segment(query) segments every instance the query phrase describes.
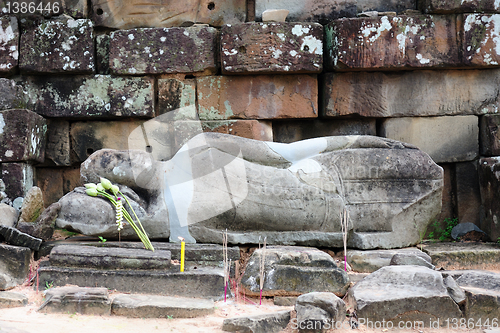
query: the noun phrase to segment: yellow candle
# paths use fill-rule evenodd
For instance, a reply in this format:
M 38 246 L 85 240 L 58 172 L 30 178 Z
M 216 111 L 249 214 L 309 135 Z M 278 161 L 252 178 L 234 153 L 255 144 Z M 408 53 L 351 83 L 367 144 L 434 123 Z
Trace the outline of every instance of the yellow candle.
M 179 238 L 181 241 L 181 251 L 180 268 L 180 272 L 184 272 L 184 268 L 185 254 L 185 243 L 184 238 L 180 237 Z

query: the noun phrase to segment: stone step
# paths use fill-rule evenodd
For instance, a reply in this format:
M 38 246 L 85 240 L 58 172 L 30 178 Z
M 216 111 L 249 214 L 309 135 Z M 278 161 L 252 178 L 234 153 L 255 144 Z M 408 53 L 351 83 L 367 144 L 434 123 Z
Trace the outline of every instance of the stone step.
M 54 247 L 50 254 L 50 265 L 61 267 L 74 267 L 104 269 L 134 269 L 143 270 L 166 269 L 171 266 L 171 255 L 170 251 L 158 250 L 153 252 L 145 249 L 118 248 L 90 246 L 68 245 L 62 245 Z
M 223 267 L 223 256 L 222 245 L 214 244 L 185 244 L 185 256 L 186 266 L 208 266 Z M 106 241 L 104 244 L 93 240 L 96 238 L 84 237 L 76 237 L 75 241 L 71 239 L 60 241 L 44 242 L 37 254 L 36 259 L 48 255 L 54 247 L 63 245 L 95 246 L 109 248 L 140 249 L 144 249 L 142 242 L 124 241 L 120 242 L 114 241 Z M 171 251 L 171 259 L 176 260 L 180 260 L 180 251 L 181 247 L 180 243 L 156 242 L 152 242 L 155 251 Z M 228 258 L 234 262 L 240 259 L 239 246 L 228 247 Z
M 140 318 L 194 318 L 214 313 L 215 305 L 212 300 L 193 298 L 165 296 L 138 294 L 120 294 L 113 298 L 111 311 L 112 315 Z
M 434 243 L 423 245 L 423 251 L 429 255 L 432 259 L 432 263 L 436 266 L 437 269 L 454 270 L 469 270 L 473 269 L 484 270 L 500 270 L 500 244 L 494 243 L 478 243 L 474 242 L 458 243 L 453 243 L 444 242 L 440 243 Z
M 104 270 L 48 266 L 39 268 L 39 285 L 64 286 L 68 284 L 83 287 L 103 287 L 121 292 L 136 293 L 143 293 L 167 296 L 177 296 L 206 298 L 214 300 L 218 300 L 224 298 L 224 275 L 222 269 L 205 267 L 196 269 L 191 269 L 187 268 L 186 272 L 153 270 Z

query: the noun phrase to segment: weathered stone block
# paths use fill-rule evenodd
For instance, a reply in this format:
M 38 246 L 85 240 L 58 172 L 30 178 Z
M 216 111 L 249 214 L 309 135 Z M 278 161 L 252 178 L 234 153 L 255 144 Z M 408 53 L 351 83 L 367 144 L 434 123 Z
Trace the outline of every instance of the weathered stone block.
M 441 213 L 436 217 L 436 221 L 441 223 L 440 227 L 444 229 L 445 227 L 444 223 L 444 219 L 456 217 L 456 201 L 455 178 L 455 169 L 454 164 L 447 164 L 439 164 L 443 169 L 444 173 L 443 180 L 443 187 L 442 206 Z M 432 224 L 427 228 L 426 235 L 426 239 L 430 232 L 436 231 Z
M 197 78 L 197 94 L 199 119 L 204 120 L 221 120 L 238 118 L 249 119 L 310 118 L 316 118 L 318 114 L 317 80 L 315 75 L 261 75 L 257 76 L 213 76 Z
M 471 243 L 467 242 L 463 243 L 455 242 L 445 242 L 441 243 L 434 243 L 423 245 L 423 251 L 430 255 L 433 263 L 438 269 L 451 270 L 464 270 L 468 269 L 489 270 L 500 270 L 500 246 L 495 243 Z
M 11 73 L 15 70 L 18 65 L 19 55 L 19 44 L 18 46 L 19 37 L 18 20 L 14 17 L 1 17 L 0 21 L 0 73 L 6 74 Z
M 162 78 L 158 79 L 158 113 L 163 114 L 170 111 L 178 110 L 182 108 L 196 105 L 196 81 L 193 79 L 182 79 L 179 77 L 169 77 L 167 78 Z
M 31 73 L 93 73 L 95 69 L 94 62 L 94 54 L 93 25 L 90 20 L 82 19 L 75 20 L 69 17 L 62 16 L 53 20 L 42 20 L 38 19 L 26 20 L 23 24 L 23 28 L 20 41 L 20 57 L 19 66 L 21 71 Z
M 321 103 L 321 115 L 328 117 L 355 115 L 367 117 L 443 116 L 448 115 L 461 115 L 493 113 L 498 109 L 500 94 L 496 88 L 500 83 L 500 71 L 496 69 L 489 70 L 442 70 L 426 71 L 428 70 L 394 73 L 370 72 L 328 73 L 323 76 L 323 91 Z
M 17 223 L 19 214 L 18 210 L 11 206 L 4 203 L 0 203 L 0 226 L 13 227 Z
M 316 249 L 312 248 L 277 246 L 270 246 L 265 249 L 258 249 L 252 255 L 248 263 L 242 279 L 242 285 L 247 295 L 259 295 L 260 289 L 259 263 L 264 255 L 264 281 L 262 291 L 262 295 L 268 296 L 283 295 L 288 295 L 295 296 L 314 291 L 331 292 L 339 296 L 343 296 L 346 292 L 349 285 L 349 279 L 346 272 L 337 267 L 333 259 L 326 253 Z
M 66 166 L 71 165 L 70 150 L 70 138 L 69 134 L 70 126 L 68 120 L 48 119 L 47 141 L 45 151 L 45 165 Z
M 365 322 L 360 320 L 360 324 L 366 324 L 366 320 L 375 321 L 391 321 L 394 327 L 404 327 L 404 322 L 409 320 L 413 321 L 422 321 L 424 325 L 431 321 L 435 322 L 439 319 L 440 325 L 445 325 L 447 318 L 461 318 L 461 312 L 458 306 L 450 296 L 444 283 L 442 275 L 438 272 L 425 267 L 417 266 L 388 266 L 380 269 L 366 277 L 349 290 L 349 304 L 355 307 L 358 318 L 362 318 Z
M 354 271 L 358 272 L 367 273 L 371 273 L 385 266 L 389 266 L 393 257 L 398 254 L 413 254 L 417 256 L 422 256 L 426 254 L 416 248 L 403 248 L 405 249 L 383 250 L 370 250 L 366 251 L 356 250 L 347 250 L 347 261 Z
M 97 26 L 102 26 L 121 29 L 129 29 L 139 27 L 165 27 L 188 26 L 194 23 L 202 23 L 218 27 L 224 24 L 233 24 L 245 21 L 246 13 L 246 0 L 192 0 L 180 2 L 174 2 L 166 0 L 161 0 L 149 3 L 143 3 L 142 1 L 114 0 L 92 0 L 93 18 Z
M 154 117 L 154 79 L 147 77 L 132 77 L 122 78 L 103 75 L 96 75 L 91 77 L 81 76 L 66 77 L 62 76 L 38 76 L 30 77 L 26 84 L 26 88 L 30 102 L 35 112 L 47 117 L 85 118 L 90 117 L 98 118 L 109 117 Z
M 28 297 L 23 294 L 20 293 L 3 291 L 4 292 L 0 292 L 0 308 L 9 308 L 26 306 L 28 303 Z
M 42 240 L 25 233 L 24 233 L 17 229 L 9 227 L 0 226 L 0 235 L 2 239 L 8 244 L 16 246 L 28 248 L 37 252 L 42 242 Z
M 110 35 L 97 35 L 96 38 L 96 70 L 97 74 L 109 75 L 109 68 L 109 63 L 110 41 Z
M 467 298 L 465 306 L 464 317 L 468 319 L 477 320 L 476 318 L 481 318 L 483 323 L 487 320 L 495 322 L 494 326 L 500 315 L 500 294 L 499 290 L 500 286 L 500 275 L 492 272 L 478 271 L 470 271 L 461 275 L 456 281 L 459 286 L 464 289 Z
M 388 12 L 402 12 L 408 9 L 412 9 L 416 8 L 416 1 L 410 0 L 397 1 L 393 0 L 388 1 L 354 0 L 341 1 L 337 0 L 312 0 L 298 1 L 276 0 L 255 0 L 255 16 L 257 20 L 262 20 L 262 13 L 268 9 L 285 9 L 289 10 L 287 20 L 291 22 L 319 22 L 323 24 L 328 24 L 331 20 L 343 17 L 356 17 L 357 13 L 368 11 Z
M 1 176 L 4 182 L 6 187 L 5 192 L 9 198 L 13 200 L 18 197 L 24 197 L 28 191 L 33 185 L 34 177 L 34 169 L 32 165 L 25 163 L 4 163 L 0 164 L 1 170 Z
M 73 168 L 68 168 L 64 169 L 62 173 L 63 181 L 63 192 L 64 194 L 68 193 L 76 188 L 76 187 L 83 186 L 83 184 L 80 178 L 80 167 L 71 167 Z
M 278 73 L 282 72 L 293 73 L 321 73 L 323 66 L 323 27 L 315 23 L 253 23 L 240 24 L 223 26 L 221 30 L 221 53 L 222 73 Z
M 498 32 L 500 28 L 500 14 L 464 14 L 463 33 L 463 39 L 462 43 L 463 51 L 463 63 L 467 65 L 483 67 L 484 66 L 498 66 L 500 62 L 500 41 L 498 38 Z
M 176 73 L 215 73 L 217 69 L 216 59 L 217 47 L 217 30 L 212 27 L 197 26 L 185 28 L 146 28 L 116 31 L 111 33 L 109 61 L 111 73 L 121 75 Z
M 378 17 L 339 19 L 329 24 L 325 28 L 326 48 L 325 66 L 328 70 L 377 69 L 385 69 L 396 68 L 403 69 L 429 67 L 444 67 L 455 66 L 459 64 L 456 21 L 455 16 L 383 16 Z
M 57 168 L 36 168 L 36 185 L 42 190 L 44 199 L 44 205 L 47 206 L 53 203 L 58 201 L 64 194 L 63 189 L 63 176 L 62 178 L 63 169 Z
M 482 13 L 484 12 L 488 13 L 500 11 L 500 5 L 497 1 L 491 0 L 469 0 L 465 1 L 443 0 L 419 0 L 419 8 L 425 12 L 425 13 L 436 14 L 463 13 L 471 13 L 478 12 Z
M 36 161 L 40 162 L 44 161 L 47 126 L 45 119 L 39 115 L 31 111 L 22 109 L 12 110 L 0 111 L 0 162 Z
M 23 92 L 23 88 L 19 85 L 14 80 L 10 80 L 5 78 L 0 78 L 0 110 L 15 109 L 25 109 L 27 106 L 27 95 Z
M 478 119 L 476 116 L 455 116 L 451 117 L 423 117 L 393 118 L 384 120 L 381 127 L 381 136 L 412 144 L 429 154 L 436 163 L 469 161 L 475 159 L 479 153 L 478 134 L 479 136 Z
M 455 176 L 456 184 L 455 184 L 457 199 L 457 214 L 458 219 L 461 223 L 466 222 L 470 222 L 479 225 L 480 223 L 480 211 L 481 201 L 479 180 L 478 171 L 478 160 L 475 161 L 459 163 L 455 164 Z
M 496 240 L 500 235 L 500 228 L 499 224 L 500 220 L 500 206 L 498 203 L 498 193 L 500 193 L 500 157 L 493 157 L 480 159 L 478 168 L 481 200 L 481 213 L 479 226 L 492 240 Z
M 314 120 L 302 120 L 280 121 L 274 121 L 272 125 L 274 141 L 288 143 L 316 137 L 342 135 L 376 135 L 376 119 L 338 119 L 332 120 L 316 119 Z
M 346 316 L 346 305 L 343 300 L 336 296 L 335 294 L 327 292 L 313 292 L 299 296 L 295 305 L 297 323 L 299 327 L 299 332 L 317 332 L 319 328 L 322 331 L 335 327 L 340 327 L 344 321 Z
M 32 186 L 24 198 L 20 212 L 20 216 L 19 221 L 22 222 L 35 222 L 44 210 L 43 194 L 40 188 L 36 186 Z
M 258 315 L 246 316 L 242 316 L 226 319 L 223 321 L 222 330 L 229 332 L 273 333 L 277 333 L 286 328 L 290 320 L 290 311 L 282 311 L 274 313 L 267 313 Z
M 29 248 L 0 244 L 0 290 L 10 289 L 23 283 L 27 277 L 29 271 L 29 267 L 31 255 L 31 252 Z
M 37 311 L 44 313 L 78 313 L 88 315 L 109 315 L 111 312 L 111 301 L 106 288 L 89 288 L 70 286 L 69 287 L 53 288 L 47 290 L 44 302 Z
M 479 126 L 480 124 L 480 149 L 481 155 L 490 156 L 496 156 L 500 155 L 500 115 L 485 115 L 480 118 Z
M 214 132 L 234 135 L 251 139 L 266 141 L 273 141 L 273 131 L 271 122 L 267 121 L 249 120 L 227 120 L 223 121 L 202 121 L 202 127 L 205 132 Z

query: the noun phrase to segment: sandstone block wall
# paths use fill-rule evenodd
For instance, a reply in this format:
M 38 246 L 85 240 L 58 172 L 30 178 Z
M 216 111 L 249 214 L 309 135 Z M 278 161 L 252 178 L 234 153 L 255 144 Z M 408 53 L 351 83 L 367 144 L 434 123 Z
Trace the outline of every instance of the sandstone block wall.
M 242 0 L 137 1 L 85 0 L 55 1 L 37 1 L 45 10 L 25 13 L 16 10 L 6 1 L 0 1 L 0 168 L 10 198 L 22 196 L 33 183 L 43 188 L 46 206 L 79 185 L 78 170 L 80 163 L 96 150 L 103 148 L 127 149 L 127 135 L 149 119 L 180 110 L 191 117 L 175 129 L 189 132 L 214 131 L 263 140 L 290 142 L 325 135 L 379 135 L 416 144 L 445 169 L 445 189 L 441 219 L 450 217 L 490 227 L 495 225 L 487 213 L 495 201 L 492 192 L 481 188 L 480 180 L 489 178 L 479 159 L 500 156 L 499 133 L 500 37 L 500 5 L 494 1 L 412 0 L 398 1 L 374 0 L 322 1 Z M 261 22 L 263 10 L 281 8 L 291 11 L 286 22 Z M 183 142 L 172 142 L 166 157 Z

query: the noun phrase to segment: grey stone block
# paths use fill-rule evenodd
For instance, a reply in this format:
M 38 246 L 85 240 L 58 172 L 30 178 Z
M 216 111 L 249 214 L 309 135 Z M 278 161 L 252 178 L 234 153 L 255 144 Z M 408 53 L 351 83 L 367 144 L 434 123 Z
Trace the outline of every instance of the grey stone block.
M 381 136 L 412 144 L 429 154 L 432 159 L 437 163 L 452 162 L 461 162 L 474 160 L 479 154 L 479 145 L 478 138 L 479 132 L 477 116 L 472 116 L 434 117 L 422 117 L 392 118 L 383 121 L 381 128 Z
M 222 329 L 223 331 L 236 332 L 261 333 L 276 333 L 282 331 L 287 326 L 290 319 L 290 311 L 281 311 L 279 312 L 252 316 L 244 317 L 246 316 L 226 319 L 224 320 Z
M 10 289 L 22 284 L 26 279 L 28 275 L 31 255 L 31 252 L 29 248 L 0 244 L 0 290 Z
M 347 250 L 347 261 L 355 272 L 368 273 L 374 272 L 382 267 L 389 266 L 393 257 L 397 254 L 409 254 L 424 255 L 426 254 L 416 248 L 407 248 L 403 249 L 383 250 Z
M 346 305 L 343 300 L 332 293 L 322 292 L 314 292 L 299 296 L 295 305 L 297 324 L 299 328 L 299 332 L 317 332 L 317 329 L 334 328 L 345 320 L 346 312 Z M 315 329 L 308 329 L 308 327 L 314 327 Z
M 78 313 L 88 315 L 109 315 L 111 312 L 111 301 L 106 288 L 87 288 L 70 286 L 70 287 L 51 288 L 46 291 L 44 303 L 39 307 L 38 312 L 47 313 Z
M 453 243 L 433 243 L 424 245 L 423 249 L 432 259 L 433 264 L 438 268 L 443 268 L 447 270 L 470 269 L 487 269 L 500 270 L 500 244 L 494 243 Z
M 459 286 L 464 290 L 467 297 L 464 314 L 467 319 L 472 318 L 474 319 L 481 318 L 483 322 L 487 319 L 491 320 L 500 318 L 500 274 L 482 271 L 473 271 L 462 274 L 456 281 Z
M 14 292 L 3 291 L 1 292 L 0 293 L 0 308 L 4 308 L 21 307 L 26 306 L 28 303 L 28 297 L 25 295 L 20 293 Z
M 9 227 L 0 226 L 0 234 L 7 243 L 12 245 L 24 247 L 37 251 L 42 243 L 41 239 L 33 237 L 30 235 L 23 233 L 15 228 Z
M 500 206 L 498 203 L 498 193 L 500 193 L 500 157 L 493 157 L 491 158 L 484 158 L 479 160 L 479 178 L 481 202 L 480 221 L 479 226 L 492 240 L 496 240 L 500 235 L 500 229 L 498 226 L 498 221 L 500 221 Z

